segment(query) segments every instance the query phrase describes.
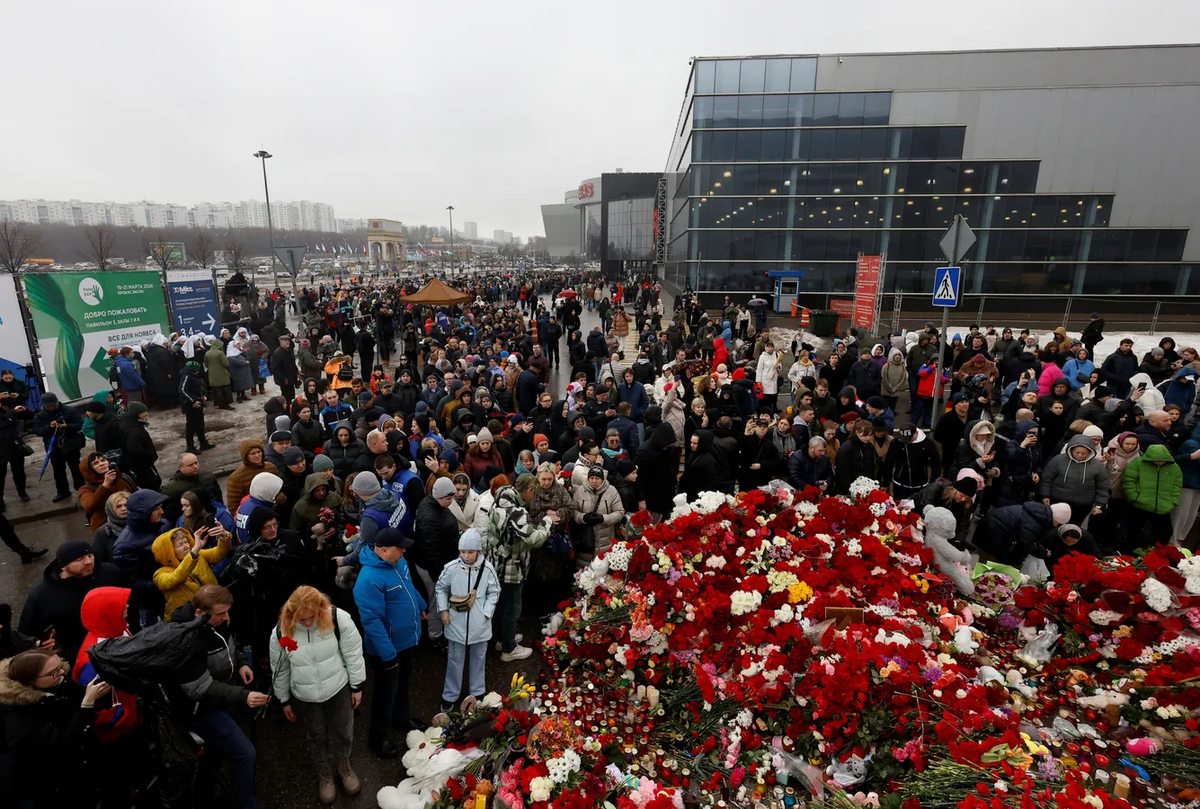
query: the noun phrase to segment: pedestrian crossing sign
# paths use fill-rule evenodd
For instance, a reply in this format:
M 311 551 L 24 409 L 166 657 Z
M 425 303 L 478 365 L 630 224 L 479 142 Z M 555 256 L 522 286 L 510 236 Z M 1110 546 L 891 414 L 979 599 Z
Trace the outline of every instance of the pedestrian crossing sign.
M 932 305 L 942 307 L 953 307 L 957 305 L 960 291 L 960 267 L 941 267 L 935 271 L 935 288 Z

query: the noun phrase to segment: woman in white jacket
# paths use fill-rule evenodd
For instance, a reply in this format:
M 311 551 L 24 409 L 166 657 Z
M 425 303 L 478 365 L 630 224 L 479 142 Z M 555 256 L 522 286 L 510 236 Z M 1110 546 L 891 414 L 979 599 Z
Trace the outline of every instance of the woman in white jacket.
M 305 727 L 308 743 L 319 767 L 319 800 L 326 805 L 337 798 L 333 774 L 335 770 L 346 794 L 357 795 L 362 785 L 348 762 L 353 742 L 353 711 L 360 704 L 366 674 L 362 638 L 350 615 L 332 605 L 328 597 L 312 586 L 300 586 L 293 592 L 281 610 L 279 623 L 274 628 L 269 646 L 273 691 L 282 704 L 285 717 L 293 723 L 299 717 Z
M 480 497 L 471 487 L 470 478 L 464 473 L 459 473 L 453 477 L 456 493 L 448 508 L 457 521 L 460 533 L 470 528 L 474 525 Z

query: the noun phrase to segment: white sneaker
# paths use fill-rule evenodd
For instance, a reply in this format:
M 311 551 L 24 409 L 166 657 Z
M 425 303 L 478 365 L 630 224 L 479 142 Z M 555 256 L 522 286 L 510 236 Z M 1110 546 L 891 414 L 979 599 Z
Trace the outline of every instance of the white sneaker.
M 499 652 L 503 652 L 503 645 L 502 641 L 496 641 L 494 645 L 495 651 Z M 523 641 L 523 634 L 517 633 L 515 636 L 515 640 L 518 645 Z
M 500 654 L 502 662 L 510 662 L 529 658 L 533 652 L 531 648 L 518 645 L 510 652 Z

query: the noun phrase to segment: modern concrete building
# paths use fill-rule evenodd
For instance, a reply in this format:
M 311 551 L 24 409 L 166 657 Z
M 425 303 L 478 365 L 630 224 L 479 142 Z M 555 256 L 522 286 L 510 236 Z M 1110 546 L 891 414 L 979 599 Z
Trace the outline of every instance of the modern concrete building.
M 979 237 L 963 270 L 964 307 L 1003 311 L 1060 310 L 1073 299 L 1081 312 L 1102 307 L 1096 298 L 1129 305 L 1131 296 L 1184 303 L 1183 296 L 1200 294 L 1200 239 L 1188 237 L 1200 223 L 1200 163 L 1194 158 L 1194 134 L 1200 130 L 1200 45 L 693 59 L 666 170 L 669 199 L 666 280 L 674 286 L 714 292 L 774 290 L 768 272 L 800 271 L 799 294 L 814 306 L 853 291 L 857 255 L 886 255 L 884 291 L 927 302 L 936 268 L 945 263 L 937 242 L 956 214 L 963 215 Z

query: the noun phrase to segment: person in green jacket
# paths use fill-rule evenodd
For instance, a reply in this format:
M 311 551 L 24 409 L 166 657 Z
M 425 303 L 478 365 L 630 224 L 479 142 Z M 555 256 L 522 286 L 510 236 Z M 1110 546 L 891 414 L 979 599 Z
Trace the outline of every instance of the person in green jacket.
M 1130 507 L 1128 513 L 1128 549 L 1169 542 L 1173 534 L 1170 513 L 1179 505 L 1182 486 L 1182 471 L 1165 445 L 1153 444 L 1148 447 L 1143 455 L 1133 459 L 1126 468 L 1123 479 L 1124 490 Z
M 220 409 L 232 410 L 232 394 L 230 386 L 231 380 L 228 358 L 225 353 L 223 340 L 215 339 L 210 348 L 205 354 L 204 363 L 208 376 L 209 387 L 216 407 Z

